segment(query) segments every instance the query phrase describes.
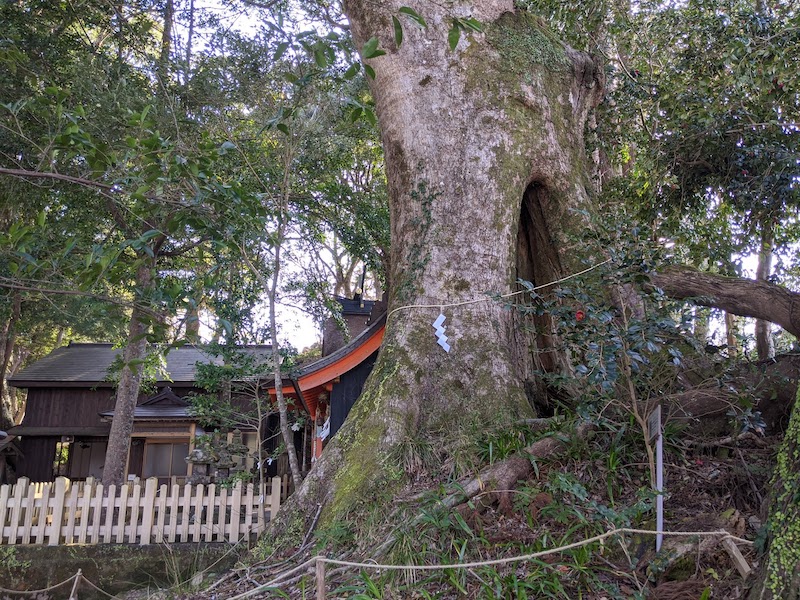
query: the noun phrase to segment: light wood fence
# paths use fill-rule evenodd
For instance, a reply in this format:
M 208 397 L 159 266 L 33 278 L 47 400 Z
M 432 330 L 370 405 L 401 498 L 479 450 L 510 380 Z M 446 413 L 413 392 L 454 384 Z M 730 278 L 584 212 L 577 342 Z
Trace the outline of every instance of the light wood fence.
M 14 485 L 0 485 L 0 545 L 45 544 L 51 545 L 117 543 L 140 544 L 186 542 L 235 542 L 262 531 L 277 511 L 288 490 L 288 478 L 275 477 L 265 485 L 236 483 L 232 488 L 216 485 L 158 485 L 156 478 L 106 488 L 96 481 L 74 482 L 62 477 L 51 483 L 32 483 L 23 477 Z

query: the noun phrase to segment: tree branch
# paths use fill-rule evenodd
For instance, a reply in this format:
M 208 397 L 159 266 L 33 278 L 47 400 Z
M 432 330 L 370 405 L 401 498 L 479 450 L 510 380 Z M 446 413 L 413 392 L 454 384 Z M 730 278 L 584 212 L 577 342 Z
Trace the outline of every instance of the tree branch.
M 75 296 L 91 298 L 129 308 L 136 308 L 140 311 L 159 320 L 163 320 L 163 315 L 153 310 L 133 302 L 100 294 L 71 289 L 48 288 L 25 285 L 4 277 L 0 277 L 0 288 L 39 293 L 45 295 L 58 295 Z
M 109 191 L 113 190 L 113 186 L 80 177 L 71 176 L 53 172 L 34 171 L 23 169 L 0 168 L 0 174 L 8 175 L 22 178 L 26 177 L 44 179 L 50 179 L 63 181 L 73 183 L 94 189 Z
M 733 314 L 765 320 L 779 325 L 792 335 L 800 338 L 800 295 L 785 288 L 768 282 L 720 275 L 703 272 L 684 266 L 672 266 L 651 276 L 652 283 L 663 290 L 666 295 L 676 299 L 690 299 L 697 304 L 720 309 Z

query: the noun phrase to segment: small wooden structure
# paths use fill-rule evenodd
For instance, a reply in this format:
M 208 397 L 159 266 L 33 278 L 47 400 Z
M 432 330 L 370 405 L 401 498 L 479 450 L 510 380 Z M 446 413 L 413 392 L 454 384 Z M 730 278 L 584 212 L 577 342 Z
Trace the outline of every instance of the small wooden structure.
M 336 433 L 361 393 L 363 386 L 375 363 L 385 330 L 386 312 L 371 316 L 360 333 L 347 344 L 314 362 L 303 366 L 290 377 L 283 379 L 283 395 L 300 403 L 311 418 L 312 428 L 312 461 L 321 455 L 324 440 Z M 274 395 L 274 386 L 269 392 Z M 383 308 L 383 304 L 376 307 Z

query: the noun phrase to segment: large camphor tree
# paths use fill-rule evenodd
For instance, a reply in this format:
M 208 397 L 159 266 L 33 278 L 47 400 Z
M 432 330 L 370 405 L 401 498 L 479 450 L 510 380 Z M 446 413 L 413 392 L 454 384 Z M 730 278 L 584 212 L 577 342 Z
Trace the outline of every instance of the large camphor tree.
M 278 529 L 296 530 L 311 518 L 318 502 L 323 505 L 323 524 L 356 509 L 364 498 L 388 498 L 405 483 L 401 465 L 424 464 L 432 470 L 455 468 L 469 438 L 535 415 L 527 390 L 532 368 L 531 339 L 513 312 L 485 296 L 486 292 L 505 295 L 516 290 L 518 277 L 542 285 L 580 268 L 580 249 L 570 246 L 568 230 L 583 227 L 575 210 L 589 207 L 591 195 L 584 148 L 584 127 L 589 113 L 602 97 L 602 73 L 590 57 L 564 46 L 530 13 L 515 10 L 512 1 L 427 4 L 412 15 L 402 2 L 344 2 L 354 41 L 376 76 L 370 83 L 380 123 L 390 198 L 391 242 L 389 315 L 382 350 L 361 398 L 301 488 L 278 516 Z M 442 305 L 450 351 L 439 348 L 432 325 Z M 540 351 L 549 344 L 546 321 L 536 342 Z M 563 361 L 555 351 L 543 367 L 557 368 Z M 393 17 L 402 22 L 403 40 L 399 46 Z

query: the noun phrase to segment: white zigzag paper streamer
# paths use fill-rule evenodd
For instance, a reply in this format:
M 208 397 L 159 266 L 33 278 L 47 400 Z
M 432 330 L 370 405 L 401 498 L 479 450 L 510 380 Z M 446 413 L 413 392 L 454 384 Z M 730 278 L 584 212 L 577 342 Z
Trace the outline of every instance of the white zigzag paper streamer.
M 448 343 L 448 338 L 445 334 L 446 327 L 443 324 L 446 318 L 443 314 L 440 314 L 432 324 L 435 330 L 435 334 L 437 338 L 437 342 L 445 351 L 449 353 L 451 347 Z

